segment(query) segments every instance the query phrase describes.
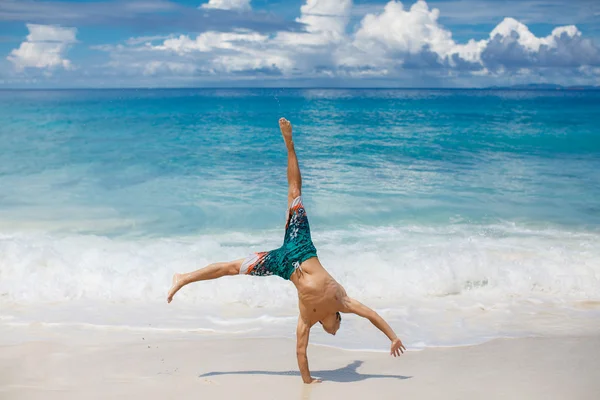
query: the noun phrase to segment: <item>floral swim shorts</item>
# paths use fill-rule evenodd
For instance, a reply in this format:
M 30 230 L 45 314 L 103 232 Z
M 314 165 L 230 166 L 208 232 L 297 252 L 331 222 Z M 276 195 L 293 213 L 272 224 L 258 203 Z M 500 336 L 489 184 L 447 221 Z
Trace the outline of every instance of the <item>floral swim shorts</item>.
M 305 209 L 301 197 L 297 197 L 291 204 L 288 213 L 288 220 L 286 226 L 283 245 L 279 248 L 271 251 L 254 253 L 247 257 L 243 262 L 240 269 L 240 274 L 244 274 L 262 276 L 277 275 L 287 280 L 289 280 L 294 271 L 299 268 L 304 261 L 317 256 L 316 249 L 311 240 L 309 224 Z

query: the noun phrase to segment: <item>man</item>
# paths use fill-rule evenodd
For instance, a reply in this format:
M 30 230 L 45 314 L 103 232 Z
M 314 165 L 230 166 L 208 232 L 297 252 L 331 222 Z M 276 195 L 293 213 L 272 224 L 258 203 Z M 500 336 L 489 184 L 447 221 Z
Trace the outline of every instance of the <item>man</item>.
M 292 127 L 289 121 L 281 117 L 279 124 L 288 152 L 287 178 L 289 187 L 288 196 L 288 214 L 283 246 L 278 249 L 267 252 L 254 253 L 245 259 L 212 264 L 193 272 L 185 274 L 174 274 L 173 285 L 169 291 L 167 300 L 170 304 L 175 293 L 185 285 L 194 282 L 219 278 L 223 276 L 240 274 L 264 276 L 277 275 L 287 280 L 291 280 L 297 288 L 299 300 L 299 316 L 297 328 L 297 359 L 303 381 L 307 384 L 321 382 L 310 375 L 306 351 L 311 327 L 319 322 L 327 333 L 335 335 L 340 326 L 342 313 L 353 313 L 367 319 L 387 336 L 391 342 L 391 355 L 398 356 L 406 350 L 388 323 L 373 310 L 348 296 L 343 288 L 324 268 L 319 261 L 316 251 L 311 239 L 308 221 L 301 197 L 301 176 L 292 138 Z

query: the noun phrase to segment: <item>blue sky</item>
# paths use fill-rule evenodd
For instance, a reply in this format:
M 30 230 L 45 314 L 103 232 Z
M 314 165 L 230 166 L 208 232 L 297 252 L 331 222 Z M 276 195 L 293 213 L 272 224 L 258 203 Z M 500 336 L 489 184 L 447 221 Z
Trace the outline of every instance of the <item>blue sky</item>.
M 314 0 L 66 0 L 60 1 L 0 0 L 0 87 L 189 87 L 222 86 L 471 87 L 525 83 L 556 83 L 568 85 L 600 85 L 600 2 L 593 0 L 438 0 L 434 1 Z

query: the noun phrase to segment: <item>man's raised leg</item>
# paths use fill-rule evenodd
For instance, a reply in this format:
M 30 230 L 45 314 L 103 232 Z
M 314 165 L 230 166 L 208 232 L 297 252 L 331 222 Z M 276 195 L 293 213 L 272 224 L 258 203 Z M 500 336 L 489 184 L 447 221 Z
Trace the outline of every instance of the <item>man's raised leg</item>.
M 168 293 L 167 301 L 170 303 L 175 293 L 187 284 L 199 281 L 215 279 L 229 275 L 235 275 L 239 274 L 241 265 L 244 259 L 241 259 L 229 262 L 214 263 L 193 272 L 181 274 L 176 273 L 173 277 L 172 286 Z
M 292 137 L 292 126 L 290 122 L 282 117 L 279 121 L 280 128 L 285 142 L 288 153 L 287 177 L 288 181 L 288 207 L 290 206 L 293 200 L 301 195 L 302 180 L 297 158 Z

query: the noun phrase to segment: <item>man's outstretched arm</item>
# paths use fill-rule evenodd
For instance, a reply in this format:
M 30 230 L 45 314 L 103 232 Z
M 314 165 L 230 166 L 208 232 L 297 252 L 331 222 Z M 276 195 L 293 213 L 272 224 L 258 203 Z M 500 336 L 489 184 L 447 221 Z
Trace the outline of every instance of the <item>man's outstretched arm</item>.
M 308 342 L 309 338 L 310 327 L 299 315 L 297 330 L 297 357 L 299 369 L 304 383 L 310 384 L 311 383 L 317 383 L 321 381 L 317 379 L 314 379 L 311 377 L 308 364 L 307 351 Z
M 345 308 L 340 311 L 347 313 L 353 313 L 367 319 L 388 337 L 392 343 L 391 346 L 391 350 L 390 354 L 395 357 L 398 356 L 406 350 L 404 346 L 393 330 L 385 320 L 375 311 L 354 299 L 347 297 L 344 303 Z

